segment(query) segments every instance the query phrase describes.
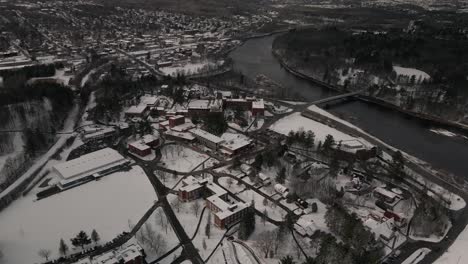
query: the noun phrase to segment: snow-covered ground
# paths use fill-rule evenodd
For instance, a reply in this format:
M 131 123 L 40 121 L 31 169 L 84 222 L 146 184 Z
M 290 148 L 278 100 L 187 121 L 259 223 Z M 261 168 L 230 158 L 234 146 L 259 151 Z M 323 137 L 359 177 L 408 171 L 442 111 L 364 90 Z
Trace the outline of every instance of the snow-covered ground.
M 23 197 L 14 202 L 0 213 L 0 246 L 3 250 L 5 263 L 35 263 L 43 261 L 36 253 L 41 249 L 48 249 L 52 251 L 51 258 L 58 257 L 59 240 L 63 238 L 71 248 L 70 239 L 82 229 L 89 234 L 95 228 L 99 234 L 103 243 L 112 239 L 118 234 L 129 229 L 128 224 L 129 219 L 135 224 L 151 206 L 156 199 L 156 195 L 152 187 L 142 169 L 137 166 L 126 172 L 118 172 L 107 176 L 98 181 L 89 183 L 35 202 L 35 195 L 30 195 Z
M 467 226 L 445 253 L 438 259 L 433 263 L 436 264 L 458 264 L 465 263 L 465 262 L 468 258 L 468 253 L 467 249 L 468 241 L 468 226 Z
M 9 193 L 13 190 L 19 185 L 25 181 L 37 170 L 42 166 L 47 163 L 56 151 L 65 145 L 67 139 L 73 136 L 72 134 L 61 134 L 60 137 L 52 147 L 41 157 L 35 162 L 33 166 L 27 170 L 24 174 L 6 189 L 0 193 L 0 198 L 1 198 Z M 76 119 L 79 112 L 79 106 L 75 105 L 66 120 L 62 131 L 69 131 L 73 130 L 74 124 Z
M 456 135 L 456 134 L 447 130 L 443 129 L 430 129 L 430 131 L 437 134 L 442 135 L 449 137 L 455 137 Z
M 172 206 L 172 208 L 188 236 L 191 237 L 195 234 L 195 230 L 199 221 L 202 210 L 205 205 L 205 201 L 201 199 L 189 202 L 179 202 L 179 209 L 174 205 L 178 199 L 178 197 L 174 195 L 169 195 L 168 199 Z M 214 218 L 211 214 L 211 219 L 210 238 L 207 237 L 205 231 L 209 215 L 212 212 L 208 209 L 206 209 L 201 222 L 200 227 L 196 236 L 194 240 L 192 241 L 195 247 L 199 250 L 200 256 L 205 260 L 213 250 L 224 234 L 226 230 L 220 229 L 214 225 Z M 194 203 L 198 203 L 199 207 L 199 211 L 197 217 L 194 212 L 193 207 Z M 203 245 L 203 241 L 205 241 L 206 249 L 204 249 Z
M 421 80 L 422 81 L 426 79 L 430 79 L 430 75 L 420 70 L 412 68 L 408 68 L 397 66 L 393 66 L 393 70 L 395 71 L 398 76 L 406 76 L 408 77 L 415 76 L 415 80 L 417 81 Z
M 224 62 L 213 63 L 215 62 L 207 61 L 202 61 L 204 62 L 193 63 L 189 63 L 182 65 L 178 66 L 164 67 L 160 68 L 160 69 L 164 74 L 173 76 L 179 73 L 182 73 L 187 75 L 194 74 L 195 74 L 208 67 L 215 67 L 218 65 L 222 64 Z
M 316 141 L 324 141 L 325 137 L 329 134 L 334 137 L 335 141 L 346 140 L 351 140 L 355 139 L 355 138 L 333 128 L 303 116 L 298 112 L 296 112 L 279 120 L 270 127 L 270 129 L 281 134 L 287 135 L 291 131 L 297 131 L 302 130 L 306 131 L 310 130 L 314 132 Z
M 416 264 L 420 262 L 427 254 L 431 252 L 431 250 L 427 248 L 421 248 L 417 250 L 405 260 L 402 264 Z
M 178 171 L 182 172 L 186 172 L 190 171 L 195 168 L 205 160 L 209 159 L 208 155 L 198 152 L 180 145 L 167 145 L 161 150 L 162 156 L 161 162 L 163 163 L 163 166 L 169 169 Z M 211 159 L 205 163 L 206 168 L 210 166 L 217 160 Z
M 412 233 L 410 234 L 410 238 L 414 240 L 421 241 L 425 241 L 430 242 L 437 243 L 443 240 L 448 232 L 451 228 L 452 227 L 452 223 L 449 221 L 448 220 L 447 227 L 444 234 L 440 236 L 435 236 L 437 235 L 432 234 L 428 237 L 424 237 L 416 236 Z
M 84 87 L 92 74 L 94 74 L 96 71 L 96 69 L 94 69 L 92 70 L 83 77 L 80 84 L 82 88 L 83 87 Z

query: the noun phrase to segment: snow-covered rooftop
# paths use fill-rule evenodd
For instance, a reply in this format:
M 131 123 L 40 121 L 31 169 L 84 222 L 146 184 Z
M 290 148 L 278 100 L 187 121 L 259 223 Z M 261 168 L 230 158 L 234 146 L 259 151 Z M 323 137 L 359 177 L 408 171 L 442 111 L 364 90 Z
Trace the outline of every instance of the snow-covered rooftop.
M 107 168 L 115 166 L 127 162 L 127 160 L 115 150 L 110 148 L 106 148 L 82 156 L 76 159 L 71 160 L 64 163 L 58 164 L 53 167 L 55 170 L 60 175 L 62 179 L 68 180 L 74 178 L 85 175 L 90 175 L 97 172 Z
M 199 129 L 191 129 L 190 132 L 194 135 L 205 139 L 216 144 L 218 144 L 224 141 L 223 139 L 206 131 Z
M 144 104 L 141 104 L 137 106 L 132 106 L 124 112 L 127 114 L 142 114 L 146 111 L 148 106 Z
M 222 145 L 223 147 L 232 152 L 238 149 L 242 148 L 251 144 L 252 140 L 251 140 L 247 137 L 241 134 L 227 133 L 225 133 L 220 137 L 225 141 Z

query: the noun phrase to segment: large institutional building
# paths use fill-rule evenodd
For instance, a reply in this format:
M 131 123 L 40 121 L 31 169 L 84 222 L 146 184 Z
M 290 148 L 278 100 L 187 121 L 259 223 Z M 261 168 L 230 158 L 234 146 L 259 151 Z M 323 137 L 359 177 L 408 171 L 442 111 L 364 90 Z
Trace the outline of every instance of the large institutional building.
M 128 165 L 129 161 L 126 159 L 115 150 L 110 148 L 105 148 L 100 150 L 87 154 L 75 159 L 54 166 L 53 171 L 60 177 L 59 188 L 64 189 L 70 188 L 88 181 L 90 181 L 116 171 Z
M 220 228 L 225 228 L 241 220 L 246 213 L 249 207 L 248 204 L 241 201 L 237 201 L 227 193 L 227 191 L 217 184 L 211 182 L 207 179 L 197 180 L 194 176 L 190 176 L 182 181 L 182 187 L 178 190 L 179 199 L 183 201 L 190 201 L 205 197 L 206 197 L 206 205 L 210 210 L 214 217 L 214 224 Z

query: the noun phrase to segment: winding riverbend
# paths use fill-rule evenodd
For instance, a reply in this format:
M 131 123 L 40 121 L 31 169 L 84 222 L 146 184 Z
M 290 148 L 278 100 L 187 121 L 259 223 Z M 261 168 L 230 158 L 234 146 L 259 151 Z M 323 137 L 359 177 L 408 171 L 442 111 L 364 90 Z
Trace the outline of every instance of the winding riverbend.
M 402 150 L 431 164 L 435 168 L 447 171 L 467 178 L 468 166 L 468 141 L 461 138 L 453 138 L 436 134 L 430 131 L 431 126 L 418 119 L 410 118 L 403 114 L 374 105 L 359 101 L 354 101 L 348 103 L 334 106 L 329 111 L 339 116 L 352 117 L 351 122 L 391 145 Z M 308 81 L 300 79 L 283 69 L 271 52 L 274 36 L 270 36 L 249 40 L 229 54 L 234 62 L 234 69 L 242 72 L 247 76 L 254 78 L 257 74 L 263 74 L 284 86 L 284 87 L 300 94 L 310 101 L 326 97 L 335 94 L 331 91 L 317 86 Z

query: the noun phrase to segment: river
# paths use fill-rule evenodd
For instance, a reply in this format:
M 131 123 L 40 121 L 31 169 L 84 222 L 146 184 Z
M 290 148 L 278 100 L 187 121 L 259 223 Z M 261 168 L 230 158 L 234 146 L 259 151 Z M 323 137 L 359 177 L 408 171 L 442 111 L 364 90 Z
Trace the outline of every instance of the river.
M 440 135 L 430 131 L 431 127 L 425 122 L 385 108 L 360 101 L 353 101 L 336 105 L 327 110 L 338 116 L 342 116 L 352 123 L 389 144 L 429 163 L 434 167 L 464 177 L 468 169 L 468 140 L 458 137 L 451 137 Z M 300 79 L 283 69 L 271 52 L 274 36 L 259 38 L 247 40 L 243 45 L 231 52 L 230 56 L 234 62 L 234 69 L 242 72 L 247 76 L 253 78 L 259 74 L 263 74 L 281 84 L 287 89 L 300 94 L 308 100 L 312 101 L 335 94 L 335 92 L 319 87 L 308 81 Z

